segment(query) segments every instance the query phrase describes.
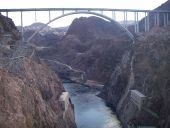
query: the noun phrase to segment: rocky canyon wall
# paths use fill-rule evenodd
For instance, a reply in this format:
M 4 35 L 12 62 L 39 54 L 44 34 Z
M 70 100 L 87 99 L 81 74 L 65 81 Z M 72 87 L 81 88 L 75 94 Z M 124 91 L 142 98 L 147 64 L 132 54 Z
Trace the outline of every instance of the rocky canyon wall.
M 112 74 L 111 78 L 108 82 L 104 88 L 103 94 L 108 104 L 113 107 L 113 109 L 117 111 L 119 117 L 123 123 L 124 127 L 126 127 L 131 124 L 138 126 L 142 125 L 145 126 L 154 126 L 160 128 L 166 128 L 170 127 L 170 120 L 169 114 L 170 104 L 169 93 L 170 88 L 169 84 L 170 78 L 169 80 L 170 70 L 170 61 L 169 57 L 170 53 L 170 36 L 169 32 L 170 30 L 170 26 L 164 28 L 156 28 L 149 32 L 148 33 L 140 34 L 137 37 L 133 49 L 126 53 L 122 59 L 121 63 L 118 65 Z M 137 90 L 146 96 L 145 103 L 140 110 L 136 104 L 132 101 L 131 96 L 131 90 Z
M 44 64 L 40 61 L 35 49 L 30 45 L 20 41 L 20 35 L 11 19 L 0 15 L 0 128 L 75 128 L 76 126 L 74 119 L 74 112 L 70 100 L 69 100 L 67 109 L 62 109 L 60 98 L 61 94 L 65 91 L 57 75 L 52 71 Z

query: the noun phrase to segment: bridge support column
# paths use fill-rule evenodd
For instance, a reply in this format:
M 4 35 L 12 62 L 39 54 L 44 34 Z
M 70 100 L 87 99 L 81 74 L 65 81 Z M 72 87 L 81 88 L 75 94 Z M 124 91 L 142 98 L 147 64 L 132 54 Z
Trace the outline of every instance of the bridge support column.
M 37 22 L 37 15 L 35 10 L 34 15 L 35 22 Z
M 127 11 L 124 11 L 124 27 L 127 28 Z
M 150 21 L 149 12 L 147 12 L 147 31 L 151 30 L 150 29 Z
M 149 31 L 150 27 L 149 22 L 149 12 L 145 12 L 145 32 Z
M 8 12 L 7 10 L 6 15 L 8 18 Z
M 160 15 L 159 17 L 159 11 L 156 15 L 157 23 L 158 28 L 159 26 L 159 19 Z
M 23 32 L 24 34 L 23 25 L 23 14 L 21 10 L 21 31 L 22 41 L 24 41 Z
M 62 15 L 64 15 L 64 10 L 62 10 Z
M 137 32 L 139 32 L 139 21 L 138 12 L 136 12 L 137 18 Z
M 138 33 L 139 31 L 139 25 L 138 16 L 138 12 L 134 12 L 135 25 L 135 33 Z
M 169 19 L 169 15 L 170 14 L 166 13 L 166 18 L 167 24 L 168 26 Z
M 145 11 L 145 25 L 144 23 L 145 27 L 145 33 L 147 30 L 147 17 L 146 19 L 147 15 Z
M 163 14 L 163 18 L 164 24 L 163 22 L 164 28 L 167 24 L 166 19 L 166 14 Z
M 49 9 L 49 21 L 51 21 L 51 13 Z
M 101 10 L 101 14 L 103 15 L 103 10 Z
M 112 19 L 116 20 L 116 16 L 115 11 L 112 11 Z
M 157 24 L 157 16 L 155 12 L 154 15 L 154 28 Z

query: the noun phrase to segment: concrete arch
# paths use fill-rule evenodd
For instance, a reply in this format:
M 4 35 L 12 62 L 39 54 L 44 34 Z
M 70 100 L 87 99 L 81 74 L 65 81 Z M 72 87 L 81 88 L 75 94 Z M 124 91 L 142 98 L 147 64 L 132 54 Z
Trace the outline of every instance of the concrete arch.
M 53 22 L 59 19 L 70 15 L 79 14 L 90 14 L 98 16 L 107 20 L 111 22 L 117 23 L 117 25 L 119 25 L 128 35 L 132 40 L 134 45 L 134 37 L 132 33 L 128 30 L 125 28 L 120 24 L 116 21 L 107 16 L 105 16 L 105 15 L 94 12 L 86 11 L 76 11 L 78 12 L 73 12 L 65 14 L 62 15 L 55 18 L 51 20 L 47 23 L 41 28 L 34 33 L 33 34 L 33 35 L 28 38 L 27 42 L 30 42 L 35 35 L 40 31 L 44 29 L 46 26 L 47 25 L 48 25 Z

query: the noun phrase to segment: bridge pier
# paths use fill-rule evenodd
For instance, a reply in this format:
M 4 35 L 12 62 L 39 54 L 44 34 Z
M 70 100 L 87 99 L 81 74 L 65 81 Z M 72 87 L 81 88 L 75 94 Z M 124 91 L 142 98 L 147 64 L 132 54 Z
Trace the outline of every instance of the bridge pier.
M 51 21 L 51 13 L 49 9 L 49 21 Z
M 116 18 L 115 11 L 112 11 L 112 19 L 115 20 L 116 20 Z
M 145 12 L 145 23 L 144 24 L 145 28 L 145 32 L 148 32 L 150 30 L 150 26 L 149 19 L 150 21 L 149 16 L 149 12 Z
M 23 25 L 23 12 L 21 10 L 21 37 L 23 42 L 24 40 L 24 39 L 23 32 L 24 34 Z
M 135 24 L 134 25 L 135 29 L 135 33 L 138 33 L 139 31 L 139 25 L 138 12 L 134 12 L 134 16 Z
M 159 13 L 156 13 L 156 22 L 157 24 L 155 25 L 159 26 L 160 25 L 159 21 L 159 17 L 160 17 Z
M 127 11 L 124 11 L 124 27 L 127 28 Z
M 35 10 L 34 15 L 34 19 L 36 23 L 37 21 L 37 15 Z
M 8 12 L 7 10 L 6 15 L 8 18 Z
M 62 10 L 62 15 L 64 15 L 64 10 Z

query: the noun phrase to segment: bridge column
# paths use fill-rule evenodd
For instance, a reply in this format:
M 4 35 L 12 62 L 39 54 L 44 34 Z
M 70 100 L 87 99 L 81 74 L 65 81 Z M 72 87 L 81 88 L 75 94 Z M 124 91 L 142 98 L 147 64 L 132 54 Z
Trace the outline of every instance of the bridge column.
M 146 17 L 147 15 L 145 11 L 145 25 L 144 23 L 145 27 L 145 33 L 147 30 L 147 24 L 146 26 L 147 22 L 147 18 Z
M 124 27 L 127 28 L 127 11 L 124 11 Z
M 51 21 L 51 13 L 49 9 L 49 21 Z
M 159 26 L 159 11 L 156 15 L 157 22 L 157 26 Z
M 150 29 L 150 19 L 149 14 L 151 13 L 147 12 L 147 31 L 151 30 Z
M 35 22 L 37 22 L 37 15 L 35 10 L 34 15 Z
M 137 33 L 136 20 L 136 12 L 134 12 L 134 17 L 135 25 L 134 23 L 135 33 Z
M 136 12 L 137 18 L 137 32 L 139 32 L 139 21 L 138 12 Z
M 22 40 L 23 41 L 24 41 L 23 32 L 24 32 L 23 29 L 23 14 L 21 10 L 21 34 L 22 38 L 21 36 Z
M 6 11 L 6 15 L 8 18 L 8 11 Z
M 150 27 L 149 22 L 149 12 L 145 12 L 145 25 L 144 23 L 145 27 L 145 32 L 149 31 Z
M 101 14 L 103 15 L 103 10 L 101 10 Z
M 164 27 L 167 25 L 166 20 L 166 15 L 167 14 L 163 13 L 163 18 L 164 24 L 163 22 Z
M 64 15 L 64 10 L 62 10 L 62 15 Z
M 116 20 L 116 16 L 115 11 L 112 11 L 112 19 Z
M 169 19 L 169 15 L 170 14 L 166 13 L 166 18 L 167 24 L 168 26 Z
M 138 16 L 138 12 L 134 12 L 135 25 L 135 33 L 138 33 L 139 31 L 139 25 Z
M 157 24 L 157 15 L 156 14 L 158 13 L 154 13 L 154 28 Z

